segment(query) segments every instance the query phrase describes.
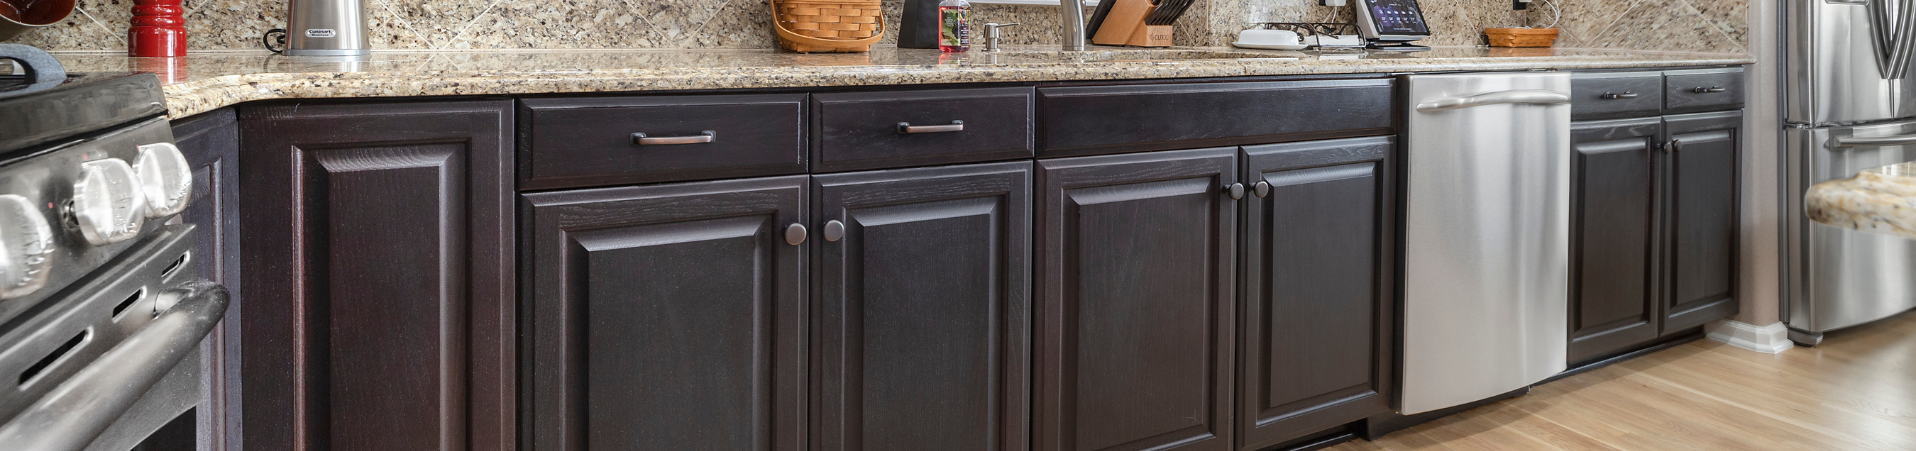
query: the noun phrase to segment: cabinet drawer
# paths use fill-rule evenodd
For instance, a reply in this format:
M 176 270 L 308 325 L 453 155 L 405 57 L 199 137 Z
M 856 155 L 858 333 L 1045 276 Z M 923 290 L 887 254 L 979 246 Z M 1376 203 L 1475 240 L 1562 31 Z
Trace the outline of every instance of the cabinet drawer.
M 1055 87 L 1039 89 L 1041 120 L 1040 156 L 1051 157 L 1257 143 L 1390 134 L 1394 119 L 1392 81 L 1388 79 L 1175 84 L 1131 86 Z
M 1663 75 L 1658 72 L 1607 72 L 1603 73 L 1573 73 L 1572 90 L 1572 120 L 1581 120 L 1649 116 L 1658 115 L 1664 103 L 1663 90 Z
M 522 190 L 805 173 L 804 142 L 804 94 L 773 94 L 767 95 L 670 96 L 567 99 L 529 99 L 520 101 L 521 158 Z M 658 138 L 691 138 L 676 143 Z
M 1746 93 L 1744 87 L 1744 70 L 1740 68 L 1665 71 L 1665 114 L 1737 109 L 1743 106 Z
M 816 170 L 824 172 L 931 164 L 941 164 L 1031 157 L 1033 94 L 1031 87 L 819 94 L 813 96 Z

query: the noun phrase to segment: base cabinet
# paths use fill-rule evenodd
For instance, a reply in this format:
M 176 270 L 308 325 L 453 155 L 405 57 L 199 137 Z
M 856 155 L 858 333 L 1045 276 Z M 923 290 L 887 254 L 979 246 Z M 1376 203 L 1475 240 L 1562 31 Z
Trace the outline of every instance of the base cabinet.
M 243 444 L 247 449 L 510 449 L 515 439 L 512 319 L 514 238 L 510 152 L 512 115 L 510 100 L 389 104 L 280 105 L 241 108 L 240 180 L 243 278 L 242 340 Z
M 1578 123 L 1573 127 L 1574 177 L 1570 363 L 1575 364 L 1609 357 L 1736 313 L 1738 155 L 1742 116 L 1740 111 L 1718 112 Z
M 1244 147 L 1243 160 L 1251 194 L 1244 199 L 1241 288 L 1240 351 L 1237 406 L 1238 450 L 1251 451 L 1282 445 L 1343 424 L 1392 411 L 1389 399 L 1394 338 L 1394 292 L 1395 186 L 1392 165 L 1395 142 L 1381 137 Z
M 815 439 L 817 450 L 1025 450 L 1029 447 L 1031 279 L 1030 248 L 1030 162 L 1015 162 L 814 176 L 817 264 L 814 268 L 815 343 L 813 370 L 817 377 Z
M 808 204 L 806 175 L 775 178 L 523 194 L 523 209 L 529 219 L 526 270 L 532 277 L 520 311 L 528 313 L 530 355 L 523 369 L 528 388 L 530 446 L 538 450 L 635 449 L 804 450 L 806 399 L 806 243 L 787 235 L 788 229 L 805 223 Z
M 1035 448 L 1046 451 L 1128 449 L 1230 450 L 1235 323 L 1234 278 L 1237 207 L 1226 188 L 1237 183 L 1236 147 L 1038 161 L 1038 171 L 1038 327 Z

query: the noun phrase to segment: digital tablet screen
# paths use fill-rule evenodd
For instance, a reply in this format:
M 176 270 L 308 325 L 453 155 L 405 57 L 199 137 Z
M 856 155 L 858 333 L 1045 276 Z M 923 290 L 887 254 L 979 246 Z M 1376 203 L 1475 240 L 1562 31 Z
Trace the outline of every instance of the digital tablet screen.
M 1368 5 L 1370 14 L 1379 35 L 1429 35 L 1429 30 L 1418 6 L 1416 0 L 1369 0 Z

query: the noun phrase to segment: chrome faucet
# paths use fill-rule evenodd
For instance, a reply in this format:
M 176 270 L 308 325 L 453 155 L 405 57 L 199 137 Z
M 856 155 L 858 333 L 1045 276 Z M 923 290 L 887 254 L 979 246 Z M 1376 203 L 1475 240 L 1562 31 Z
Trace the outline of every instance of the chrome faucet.
M 1085 49 L 1085 22 L 1083 16 L 1083 0 L 1060 0 L 1060 4 L 1062 19 L 1062 35 L 1063 51 L 1081 51 Z M 1114 0 L 1100 0 L 1104 1 L 1116 1 Z

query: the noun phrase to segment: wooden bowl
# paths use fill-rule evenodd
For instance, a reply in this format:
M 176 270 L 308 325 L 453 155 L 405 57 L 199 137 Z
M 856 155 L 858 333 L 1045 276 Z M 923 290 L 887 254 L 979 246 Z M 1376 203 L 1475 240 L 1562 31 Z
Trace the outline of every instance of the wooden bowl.
M 1559 30 L 1555 28 L 1538 29 L 1528 28 L 1486 28 L 1484 31 L 1490 47 L 1528 48 L 1551 47 L 1559 34 Z
M 63 20 L 71 14 L 75 7 L 75 0 L 0 0 L 0 41 L 4 41 L 30 30 L 55 24 Z

